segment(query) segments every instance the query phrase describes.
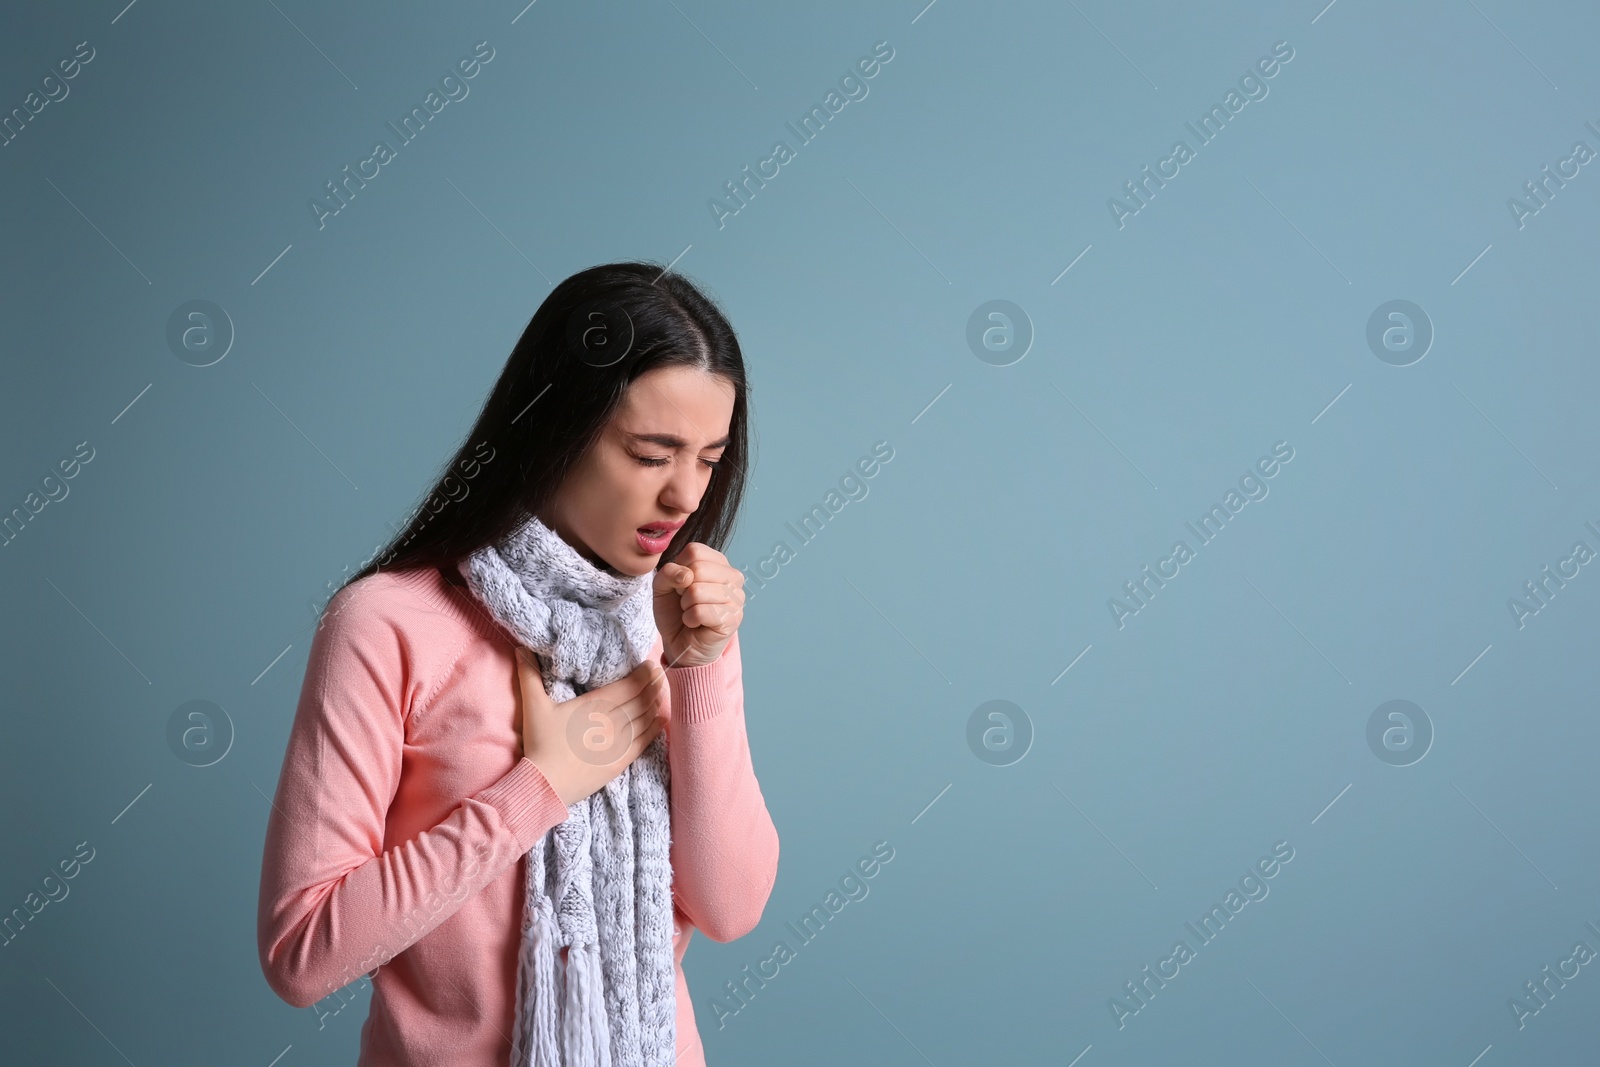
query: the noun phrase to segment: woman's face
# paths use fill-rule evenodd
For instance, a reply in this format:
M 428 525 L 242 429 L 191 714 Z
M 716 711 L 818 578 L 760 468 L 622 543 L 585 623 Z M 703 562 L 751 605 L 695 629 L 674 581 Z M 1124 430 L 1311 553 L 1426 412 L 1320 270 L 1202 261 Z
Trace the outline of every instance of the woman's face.
M 538 517 L 596 566 L 635 576 L 652 571 L 679 526 L 696 510 L 727 444 L 735 395 L 733 383 L 694 367 L 672 366 L 648 371 L 629 386 L 620 408 Z

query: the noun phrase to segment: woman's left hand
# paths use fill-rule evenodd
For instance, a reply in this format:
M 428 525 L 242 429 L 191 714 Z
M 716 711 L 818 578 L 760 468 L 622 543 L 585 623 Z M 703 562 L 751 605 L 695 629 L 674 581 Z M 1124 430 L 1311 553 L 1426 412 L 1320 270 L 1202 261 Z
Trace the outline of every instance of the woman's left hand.
M 745 599 L 743 574 L 729 563 L 723 554 L 700 542 L 690 542 L 673 561 L 659 568 L 653 582 L 654 612 L 667 666 L 687 667 L 704 665 L 717 660 L 741 623 Z

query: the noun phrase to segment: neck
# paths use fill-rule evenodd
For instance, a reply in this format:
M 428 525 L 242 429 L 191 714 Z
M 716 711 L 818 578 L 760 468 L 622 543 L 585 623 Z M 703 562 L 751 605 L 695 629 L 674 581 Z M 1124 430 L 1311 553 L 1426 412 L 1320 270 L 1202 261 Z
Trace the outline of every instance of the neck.
M 583 558 L 597 569 L 614 577 L 627 577 L 595 552 L 585 543 L 568 529 L 561 521 L 545 513 L 537 514 L 540 521 Z

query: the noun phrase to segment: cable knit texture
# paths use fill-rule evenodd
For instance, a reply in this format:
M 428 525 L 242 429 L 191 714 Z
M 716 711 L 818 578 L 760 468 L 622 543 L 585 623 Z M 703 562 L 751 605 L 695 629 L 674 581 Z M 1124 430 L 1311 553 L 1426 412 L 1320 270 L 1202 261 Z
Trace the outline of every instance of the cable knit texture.
M 675 1058 L 669 783 L 665 734 L 658 734 L 635 761 L 598 791 L 570 806 L 569 816 L 533 847 L 528 856 L 514 1067 L 670 1067 Z M 620 678 L 642 662 L 657 638 L 652 601 L 653 572 L 628 577 L 597 568 L 537 517 L 530 516 L 507 537 L 460 560 L 459 568 L 470 589 L 521 644 L 537 653 L 545 690 L 556 704 Z M 595 763 L 626 745 L 627 737 L 578 722 L 569 741 Z M 565 970 L 557 962 L 557 949 L 566 948 Z M 598 751 L 585 751 L 585 741 L 598 742 Z

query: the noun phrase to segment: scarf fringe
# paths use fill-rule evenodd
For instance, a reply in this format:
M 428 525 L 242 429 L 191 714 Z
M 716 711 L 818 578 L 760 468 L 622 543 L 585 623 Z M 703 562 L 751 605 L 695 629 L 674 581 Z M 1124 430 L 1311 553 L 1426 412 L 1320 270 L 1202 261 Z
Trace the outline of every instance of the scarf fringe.
M 559 1036 L 559 1016 L 560 975 L 556 958 L 559 933 L 553 911 L 547 898 L 533 901 L 533 919 L 522 940 L 519 964 L 519 1003 L 531 1006 L 531 1011 L 518 1013 L 522 1026 L 518 1033 L 518 1045 L 523 1054 L 518 1067 L 563 1067 Z
M 598 945 L 568 946 L 566 973 L 566 1002 L 562 1020 L 562 1043 L 568 1067 L 611 1067 L 610 1042 L 604 994 L 600 950 Z

